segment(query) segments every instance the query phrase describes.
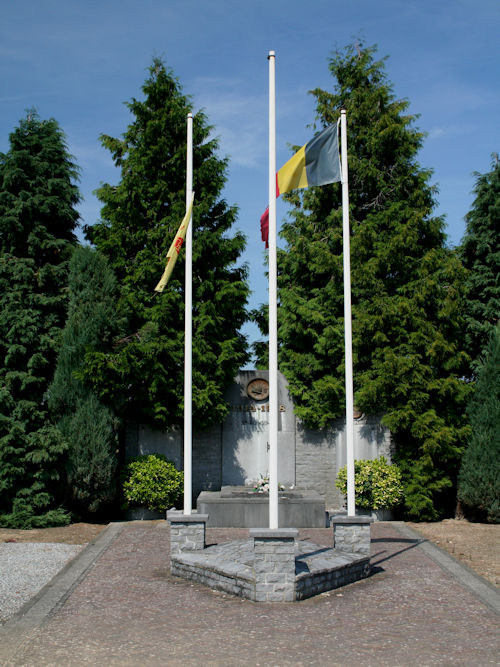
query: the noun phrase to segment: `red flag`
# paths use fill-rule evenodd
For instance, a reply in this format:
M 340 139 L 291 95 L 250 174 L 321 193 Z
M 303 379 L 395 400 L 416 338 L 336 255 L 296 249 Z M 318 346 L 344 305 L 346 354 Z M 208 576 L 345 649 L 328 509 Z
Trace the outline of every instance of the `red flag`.
M 260 219 L 261 231 L 261 238 L 265 243 L 265 247 L 268 248 L 269 246 L 268 242 L 269 232 L 269 207 L 267 207 L 265 211 L 262 215 Z

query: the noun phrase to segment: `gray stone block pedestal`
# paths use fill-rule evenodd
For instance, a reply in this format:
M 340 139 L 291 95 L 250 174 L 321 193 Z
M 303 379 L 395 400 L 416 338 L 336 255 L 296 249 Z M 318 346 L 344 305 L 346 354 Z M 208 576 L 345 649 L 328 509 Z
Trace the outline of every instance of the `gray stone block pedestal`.
M 171 556 L 177 554 L 188 551 L 205 550 L 205 545 L 206 525 L 208 518 L 208 514 L 200 514 L 194 513 L 190 515 L 186 515 L 182 512 L 175 510 L 169 510 L 167 513 L 167 520 L 170 524 Z
M 292 602 L 295 598 L 295 540 L 298 535 L 298 530 L 294 528 L 271 529 L 259 528 L 252 528 L 250 532 L 250 537 L 253 541 L 255 582 L 255 602 Z
M 371 529 L 371 525 L 373 518 L 369 516 L 358 516 L 336 515 L 330 518 L 330 522 L 333 527 L 333 548 L 346 552 L 363 556 L 370 556 Z

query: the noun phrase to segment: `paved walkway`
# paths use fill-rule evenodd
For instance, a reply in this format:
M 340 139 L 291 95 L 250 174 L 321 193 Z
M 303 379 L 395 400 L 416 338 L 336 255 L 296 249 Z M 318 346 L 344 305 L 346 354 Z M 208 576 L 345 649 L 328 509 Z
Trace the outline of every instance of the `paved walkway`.
M 355 584 L 297 603 L 261 604 L 219 593 L 185 580 L 173 578 L 169 572 L 169 528 L 163 523 L 137 522 L 111 525 L 51 582 L 21 613 L 0 629 L 0 665 L 134 665 L 236 666 L 245 665 L 361 665 L 500 665 L 500 595 L 497 589 L 400 523 L 377 523 L 372 525 L 372 576 Z M 207 529 L 207 543 L 244 538 L 248 533 L 243 529 Z M 332 546 L 330 529 L 302 529 L 299 536 L 325 546 Z

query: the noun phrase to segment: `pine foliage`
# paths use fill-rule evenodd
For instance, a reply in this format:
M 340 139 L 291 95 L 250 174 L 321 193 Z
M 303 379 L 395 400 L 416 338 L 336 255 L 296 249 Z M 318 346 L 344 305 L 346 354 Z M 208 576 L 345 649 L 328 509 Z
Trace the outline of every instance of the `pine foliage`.
M 471 426 L 471 434 L 468 446 L 463 457 L 458 482 L 458 497 L 464 508 L 476 518 L 498 523 L 500 519 L 500 324 L 492 332 L 479 371 L 474 393 L 467 410 Z
M 53 370 L 60 333 L 65 319 L 67 303 L 66 290 L 68 263 L 75 241 L 74 232 L 78 217 L 75 207 L 79 200 L 78 190 L 74 183 L 78 172 L 67 151 L 63 134 L 55 120 L 41 121 L 33 110 L 10 135 L 10 150 L 0 156 L 0 524 L 8 526 L 25 528 L 68 522 L 69 516 L 57 507 L 59 499 L 60 466 L 66 447 L 60 431 L 50 423 L 45 395 Z
M 472 209 L 466 217 L 466 229 L 460 250 L 464 265 L 469 271 L 466 284 L 467 342 L 468 350 L 473 362 L 478 362 L 488 342 L 491 333 L 499 320 L 500 304 L 500 166 L 497 156 L 490 172 L 482 175 L 476 173 L 475 198 Z
M 116 316 L 117 285 L 116 280 L 104 257 L 89 247 L 78 247 L 71 258 L 69 276 L 69 298 L 68 317 L 62 335 L 54 378 L 48 392 L 48 402 L 51 414 L 68 445 L 66 466 L 68 503 L 72 510 L 80 516 L 85 517 L 108 509 L 114 499 L 116 490 L 115 475 L 117 464 L 116 450 L 118 421 L 109 407 L 104 405 L 79 377 L 84 367 L 86 353 L 89 348 L 94 350 L 105 349 L 117 335 L 119 326 Z
M 163 272 L 166 254 L 185 212 L 186 120 L 191 101 L 182 94 L 180 84 L 160 59 L 154 59 L 143 88 L 144 100 L 133 99 L 128 105 L 133 118 L 122 140 L 103 135 L 102 143 L 111 153 L 122 177 L 116 186 L 105 184 L 97 192 L 103 205 L 101 221 L 87 229 L 87 236 L 108 259 L 119 281 L 119 312 L 127 321 L 127 332 L 113 349 L 88 355 L 85 375 L 100 396 L 113 402 L 123 414 L 161 428 L 168 428 L 182 421 L 183 408 L 182 399 L 184 344 L 184 283 L 183 250 L 165 292 L 158 294 L 153 290 Z M 237 213 L 220 197 L 226 178 L 227 162 L 216 155 L 218 144 L 202 111 L 193 117 L 193 188 L 195 192 L 193 237 L 193 417 L 195 424 L 203 426 L 223 418 L 228 409 L 222 394 L 247 357 L 245 340 L 239 331 L 246 318 L 245 308 L 248 292 L 246 267 L 236 265 L 246 242 L 241 232 L 230 232 Z
M 355 46 L 333 55 L 329 68 L 336 82 L 336 92 L 315 89 L 318 129 L 337 122 L 341 106 L 347 109 L 348 130 L 353 339 L 355 402 L 365 412 L 384 415 L 384 423 L 390 428 L 398 448 L 398 462 L 404 475 L 406 510 L 412 518 L 435 519 L 443 510 L 446 491 L 453 497 L 453 486 L 467 428 L 463 415 L 468 389 L 462 380 L 468 359 L 461 349 L 460 288 L 464 278 L 461 264 L 445 245 L 444 220 L 432 215 L 435 193 L 429 184 L 430 172 L 421 168 L 415 159 L 424 136 L 413 127 L 415 117 L 408 114 L 408 101 L 396 99 L 385 74 L 383 61 L 374 60 L 375 49 Z M 280 368 L 285 374 L 300 417 L 308 426 L 323 428 L 345 412 L 342 228 L 342 199 L 340 183 L 317 188 L 312 188 L 286 196 L 293 208 L 280 233 L 287 246 L 278 255 Z

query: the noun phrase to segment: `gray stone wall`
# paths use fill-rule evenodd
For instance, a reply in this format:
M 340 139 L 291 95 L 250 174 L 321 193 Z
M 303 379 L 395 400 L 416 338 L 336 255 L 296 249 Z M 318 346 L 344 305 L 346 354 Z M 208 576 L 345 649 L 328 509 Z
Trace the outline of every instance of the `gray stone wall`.
M 274 530 L 258 529 L 250 529 L 250 536 L 254 541 L 255 602 L 292 602 L 295 598 L 295 540 L 299 530 L 290 528 Z
M 307 429 L 298 421 L 296 436 L 296 483 L 298 487 L 310 489 L 316 491 L 325 498 L 326 508 L 341 508 L 344 500 L 340 493 L 335 487 L 334 483 L 337 472 L 337 451 L 338 433 L 334 428 L 323 431 L 316 431 Z
M 192 462 L 193 487 L 194 491 L 193 499 L 196 499 L 197 495 L 203 490 L 211 491 L 220 489 L 222 484 L 222 431 L 220 425 L 215 425 L 210 429 L 201 433 L 196 433 L 193 439 Z
M 206 541 L 206 529 L 207 515 L 190 515 L 186 516 L 174 510 L 167 512 L 167 519 L 170 523 L 170 548 L 171 554 L 178 554 L 187 551 L 196 551 L 205 549 Z
M 333 545 L 335 549 L 362 556 L 369 556 L 371 547 L 371 523 L 373 520 L 369 517 L 335 516 L 331 518 L 331 523 L 333 527 Z
M 361 558 L 352 563 L 343 565 L 335 569 L 326 569 L 320 572 L 312 574 L 308 573 L 299 574 L 296 578 L 296 587 L 295 598 L 297 601 L 306 599 L 324 592 L 339 588 L 367 577 L 371 570 L 369 557 Z

